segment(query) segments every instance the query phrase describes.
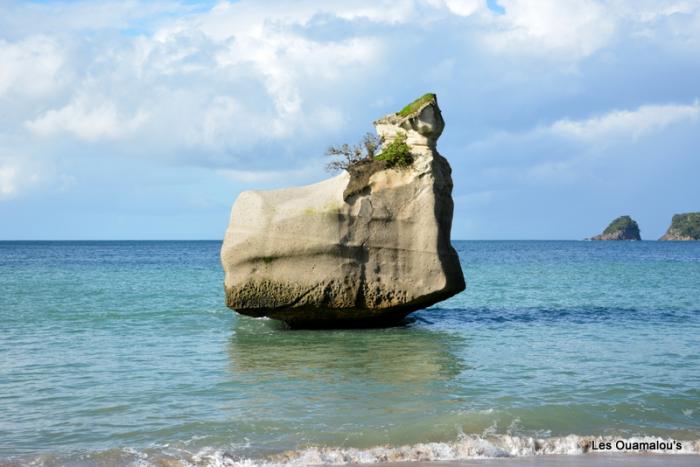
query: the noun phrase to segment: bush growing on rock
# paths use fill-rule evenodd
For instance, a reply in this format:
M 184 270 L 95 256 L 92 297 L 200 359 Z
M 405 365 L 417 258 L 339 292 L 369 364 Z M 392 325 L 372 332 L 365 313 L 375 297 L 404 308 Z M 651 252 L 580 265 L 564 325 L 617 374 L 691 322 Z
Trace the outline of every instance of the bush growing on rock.
M 381 138 L 370 133 L 366 133 L 361 142 L 353 146 L 346 144 L 339 146 L 332 146 L 327 149 L 326 156 L 338 158 L 327 164 L 326 169 L 331 172 L 339 170 L 346 170 L 355 165 L 373 160 L 376 153 L 381 143 Z
M 379 161 L 386 161 L 386 167 L 397 167 L 404 168 L 410 166 L 413 162 L 413 158 L 410 147 L 406 142 L 407 136 L 403 133 L 398 133 L 392 142 L 378 150 L 383 145 L 383 141 L 380 137 L 367 133 L 363 138 L 361 142 L 353 146 L 346 144 L 339 146 L 330 146 L 326 152 L 326 156 L 339 158 L 327 164 L 326 169 L 330 172 L 334 172 L 340 170 L 347 170 L 360 164 L 367 163 L 374 160 Z
M 375 157 L 375 160 L 382 160 L 387 161 L 389 167 L 393 167 L 395 166 L 403 168 L 410 166 L 413 162 L 413 157 L 411 154 L 410 148 L 406 142 L 407 136 L 403 133 L 399 133 L 392 142 L 383 149 L 380 154 Z

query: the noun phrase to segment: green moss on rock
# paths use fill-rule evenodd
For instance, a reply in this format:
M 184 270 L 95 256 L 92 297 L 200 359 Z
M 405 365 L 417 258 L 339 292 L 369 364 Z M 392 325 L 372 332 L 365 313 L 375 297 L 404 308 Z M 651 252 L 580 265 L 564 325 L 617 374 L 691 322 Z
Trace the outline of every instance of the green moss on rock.
M 420 109 L 421 107 L 430 102 L 436 102 L 436 94 L 432 93 L 427 93 L 407 105 L 396 114 L 402 117 L 406 117 L 412 114 Z

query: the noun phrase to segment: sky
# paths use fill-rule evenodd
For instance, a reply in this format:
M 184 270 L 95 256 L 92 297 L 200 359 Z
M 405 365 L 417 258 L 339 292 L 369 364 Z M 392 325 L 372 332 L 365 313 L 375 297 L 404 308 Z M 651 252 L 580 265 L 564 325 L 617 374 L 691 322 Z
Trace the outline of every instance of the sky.
M 600 233 L 613 218 L 626 214 L 638 221 L 644 240 L 661 237 L 675 212 L 700 211 L 700 0 L 483 0 L 167 1 L 0 1 L 0 239 L 222 239 L 232 204 L 241 191 L 309 184 L 327 179 L 325 149 L 330 145 L 355 142 L 372 129 L 371 121 L 396 110 L 425 92 L 436 92 L 447 125 L 437 147 L 453 168 L 455 206 L 452 239 L 581 239 Z

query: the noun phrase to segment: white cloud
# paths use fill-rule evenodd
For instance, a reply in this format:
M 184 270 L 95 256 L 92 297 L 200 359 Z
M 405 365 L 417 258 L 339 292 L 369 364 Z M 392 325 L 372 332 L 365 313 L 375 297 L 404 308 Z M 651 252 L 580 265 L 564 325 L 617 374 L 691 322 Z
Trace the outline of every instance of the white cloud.
M 624 167 L 633 158 L 640 167 L 653 162 L 660 152 L 650 149 L 660 141 L 673 141 L 676 134 L 697 134 L 697 126 L 700 121 L 700 102 L 693 101 L 684 104 L 672 103 L 643 105 L 634 109 L 610 110 L 602 114 L 582 119 L 561 119 L 547 125 L 534 126 L 522 131 L 498 131 L 468 146 L 465 151 L 469 155 L 468 186 L 484 189 L 483 193 L 489 193 L 495 188 L 514 188 L 526 186 L 535 189 L 554 187 L 574 186 L 578 183 L 585 183 L 591 186 L 605 179 L 617 164 Z M 672 133 L 668 130 L 678 125 L 678 132 Z M 678 145 L 687 144 L 679 140 Z
M 40 151 L 53 152 L 55 140 L 67 135 L 95 144 L 106 142 L 116 157 L 138 153 L 153 158 L 172 158 L 194 164 L 246 168 L 230 176 L 245 180 L 269 177 L 247 169 L 260 167 L 257 153 L 281 154 L 282 164 L 294 164 L 307 155 L 306 147 L 320 147 L 334 142 L 335 135 L 361 126 L 349 116 L 365 103 L 377 102 L 377 113 L 403 103 L 393 100 L 423 86 L 451 91 L 450 100 L 470 93 L 469 103 L 484 109 L 500 99 L 501 89 L 522 106 L 530 105 L 547 91 L 515 89 L 535 82 L 533 70 L 552 69 L 550 59 L 575 63 L 611 45 L 622 31 L 621 22 L 646 24 L 664 18 L 698 12 L 690 2 L 643 3 L 644 14 L 635 13 L 634 3 L 614 1 L 606 5 L 596 0 L 501 0 L 506 14 L 491 13 L 483 0 L 411 0 L 262 2 L 219 2 L 212 8 L 192 7 L 174 2 L 103 2 L 96 8 L 88 2 L 17 5 L 0 22 L 0 36 L 11 30 L 13 39 L 0 41 L 0 68 L 0 95 L 21 95 L 24 101 L 13 108 L 3 108 L 2 132 L 17 133 L 29 131 Z M 679 110 L 664 107 L 623 111 L 586 120 L 562 120 L 539 130 L 579 139 L 626 132 L 642 132 L 673 123 Z M 518 57 L 515 63 L 502 64 L 502 57 L 492 55 L 493 51 Z M 483 92 L 463 89 L 465 77 Z M 684 23 L 674 26 L 683 33 L 689 26 Z M 552 71 L 549 84 L 562 77 Z M 573 83 L 574 93 L 586 84 Z M 503 124 L 495 117 L 488 125 Z M 484 41 L 493 48 L 480 48 Z
M 16 167 L 7 165 L 5 166 L 0 166 L 0 199 L 4 199 L 8 198 L 12 196 L 16 193 L 17 189 L 17 171 Z
M 313 80 L 326 82 L 340 80 L 346 73 L 356 73 L 377 62 L 381 52 L 381 45 L 373 38 L 361 37 L 333 42 L 320 42 L 311 40 L 294 33 L 272 31 L 263 38 L 252 36 L 237 36 L 216 56 L 217 66 L 221 69 L 250 66 L 260 77 L 280 116 L 293 115 L 299 112 L 303 100 L 299 89 Z
M 375 4 L 349 6 L 339 3 L 320 6 L 311 2 L 270 10 L 249 2 L 232 3 L 222 2 L 211 10 L 165 21 L 151 33 L 110 39 L 101 44 L 99 53 L 87 49 L 83 69 L 77 70 L 71 93 L 45 110 L 24 117 L 24 128 L 47 139 L 67 133 L 86 141 L 121 140 L 134 141 L 141 137 L 155 148 L 152 157 L 162 153 L 174 154 L 173 148 L 184 148 L 201 158 L 204 151 L 217 151 L 232 156 L 248 151 L 257 144 L 293 138 L 300 140 L 321 130 L 338 130 L 343 121 L 342 114 L 323 97 L 352 83 L 357 86 L 371 78 L 370 70 L 379 64 L 384 53 L 382 42 L 375 37 L 360 35 L 342 39 L 320 39 L 306 36 L 303 30 L 295 29 L 317 14 L 335 8 L 349 18 L 375 17 L 382 10 Z
M 236 114 L 242 114 L 242 109 L 235 99 L 227 96 L 221 96 L 216 98 L 211 102 L 201 120 L 198 124 L 194 125 L 190 134 L 190 144 L 196 145 L 199 144 L 206 147 L 215 148 L 224 139 L 226 133 L 232 131 L 231 125 L 236 123 Z
M 26 122 L 26 127 L 39 136 L 47 137 L 56 135 L 65 132 L 70 133 L 80 139 L 87 141 L 95 141 L 103 139 L 115 139 L 132 132 L 141 126 L 147 118 L 146 112 L 138 111 L 132 116 L 125 116 L 118 111 L 114 103 L 108 101 L 96 103 L 94 99 L 80 98 L 57 110 L 49 110 L 36 119 Z
M 453 13 L 460 16 L 469 16 L 479 11 L 484 9 L 484 2 L 479 0 L 445 0 L 445 3 L 448 9 Z
M 339 131 L 345 122 L 342 112 L 338 109 L 327 106 L 319 106 L 314 112 L 318 126 L 323 129 L 329 131 Z
M 663 1 L 655 0 L 638 0 L 631 2 L 620 0 L 614 0 L 613 3 L 615 9 L 620 15 L 641 23 L 648 23 L 671 16 L 679 14 L 683 15 L 696 13 L 700 10 L 700 6 L 697 1 L 691 0 L 667 0 Z
M 84 3 L 13 8 L 13 18 L 33 18 L 44 29 L 46 17 L 75 18 L 64 25 L 67 31 L 90 27 L 89 15 L 95 15 L 96 29 L 128 28 L 131 22 L 149 21 L 157 26 L 132 34 L 109 36 L 98 48 L 74 35 L 72 45 L 73 59 L 67 59 L 54 37 L 32 36 L 16 43 L 0 42 L 0 59 L 11 65 L 0 68 L 0 95 L 20 86 L 29 94 L 40 95 L 56 88 L 63 77 L 71 76 L 71 87 L 60 97 L 42 106 L 24 106 L 34 112 L 17 123 L 46 139 L 66 133 L 87 141 L 128 139 L 138 128 L 154 144 L 165 143 L 204 150 L 245 151 L 263 142 L 310 136 L 318 129 L 318 117 L 326 128 L 339 129 L 344 120 L 337 109 L 339 101 L 353 101 L 353 97 L 333 96 L 337 100 L 328 102 L 335 89 L 351 90 L 380 85 L 373 72 L 404 62 L 412 46 L 395 43 L 382 34 L 399 23 L 420 26 L 421 35 L 431 27 L 427 17 L 460 20 L 467 15 L 476 18 L 464 32 L 470 39 L 484 40 L 501 52 L 550 53 L 568 62 L 592 54 L 611 40 L 619 8 L 608 11 L 595 0 L 554 1 L 503 0 L 505 15 L 491 13 L 482 0 L 421 0 L 383 1 L 273 2 L 263 5 L 245 0 L 238 2 L 221 1 L 209 10 L 194 11 L 176 3 L 160 2 L 153 4 L 106 2 L 93 11 Z M 306 30 L 317 18 L 339 18 L 359 24 L 373 23 L 373 29 L 333 38 L 315 36 Z M 455 58 L 442 57 L 440 62 L 427 65 L 420 73 L 429 82 L 447 82 L 460 68 Z M 460 47 L 450 51 L 450 57 L 459 57 Z M 679 6 L 667 11 L 686 11 Z M 148 122 L 147 115 L 158 123 Z
M 636 137 L 649 132 L 662 129 L 672 124 L 686 120 L 696 120 L 700 114 L 700 103 L 696 101 L 691 104 L 644 105 L 634 110 L 614 110 L 600 116 L 582 120 L 573 120 L 565 119 L 557 121 L 550 126 L 549 130 L 555 134 L 579 139 L 592 140 L 614 137 Z
M 13 43 L 0 38 L 0 97 L 7 94 L 19 94 L 34 98 L 48 94 L 60 87 L 64 80 L 58 75 L 64 61 L 63 54 L 54 40 L 47 37 L 33 36 Z
M 21 159 L 17 157 L 10 157 L 4 156 L 0 158 L 0 201 L 14 198 L 20 195 L 24 191 L 39 182 L 41 177 L 36 169 L 30 161 Z
M 498 51 L 531 54 L 547 54 L 574 61 L 590 55 L 608 44 L 616 28 L 615 19 L 610 10 L 603 7 L 597 0 L 503 0 L 499 3 L 505 8 L 505 15 L 497 15 L 494 25 L 500 30 L 486 33 L 485 38 L 486 43 Z
M 416 0 L 387 0 L 363 1 L 329 0 L 322 2 L 311 0 L 300 0 L 295 2 L 279 1 L 269 1 L 263 6 L 255 2 L 246 1 L 236 2 L 222 1 L 208 12 L 193 18 L 194 22 L 188 25 L 187 22 L 180 23 L 171 30 L 176 31 L 196 23 L 196 27 L 215 40 L 222 40 L 234 36 L 246 36 L 264 40 L 265 32 L 273 29 L 283 29 L 292 26 L 306 26 L 316 15 L 330 15 L 350 21 L 361 21 L 366 20 L 380 24 L 393 24 L 404 23 L 416 18 Z M 446 0 L 451 3 L 464 3 L 470 0 Z M 164 30 L 160 35 L 167 34 Z
M 71 32 L 102 31 L 129 28 L 136 24 L 143 26 L 150 21 L 155 21 L 168 15 L 183 14 L 193 11 L 197 8 L 180 1 L 164 0 L 151 0 L 147 1 L 129 0 L 108 0 L 97 2 L 89 0 L 73 0 L 69 2 L 62 1 L 52 2 L 3 2 L 3 14 L 0 18 L 0 30 L 10 35 L 19 35 L 25 33 L 27 29 L 42 31 L 48 34 Z
M 437 8 L 438 9 L 443 8 L 453 14 L 464 17 L 473 15 L 478 12 L 485 12 L 487 9 L 485 1 L 479 0 L 423 0 L 423 3 L 433 8 Z
M 455 217 L 456 232 L 471 222 L 486 226 L 478 217 L 490 212 L 494 222 L 536 214 L 542 200 L 572 204 L 571 192 L 590 194 L 606 177 L 617 187 L 607 199 L 619 199 L 618 182 L 645 187 L 641 172 L 667 172 L 690 181 L 697 141 L 697 88 L 692 79 L 700 69 L 700 2 L 693 0 L 499 0 L 503 15 L 487 9 L 485 0 L 298 0 L 191 2 L 163 0 L 24 2 L 8 0 L 0 17 L 0 150 L 15 157 L 0 158 L 0 198 L 18 198 L 43 189 L 53 195 L 66 189 L 66 199 L 122 199 L 135 182 L 119 176 L 107 186 L 99 182 L 104 166 L 122 173 L 157 173 L 164 184 L 139 187 L 160 195 L 134 198 L 128 210 L 185 214 L 172 202 L 185 186 L 207 199 L 227 199 L 242 183 L 251 189 L 309 182 L 323 178 L 321 153 L 328 144 L 356 141 L 374 118 L 401 107 L 414 96 L 430 90 L 438 92 L 448 126 L 439 146 L 452 163 L 457 206 L 475 215 Z M 691 181 L 674 188 L 688 200 L 698 192 Z M 20 209 L 15 209 L 15 222 L 28 216 Z
M 624 37 L 641 37 L 662 41 L 677 40 L 697 46 L 700 41 L 700 2 L 687 0 L 607 0 L 500 0 L 500 4 L 505 8 L 505 14 L 493 16 L 491 26 L 483 37 L 484 41 L 492 50 L 524 56 L 545 56 L 573 64 L 611 46 Z

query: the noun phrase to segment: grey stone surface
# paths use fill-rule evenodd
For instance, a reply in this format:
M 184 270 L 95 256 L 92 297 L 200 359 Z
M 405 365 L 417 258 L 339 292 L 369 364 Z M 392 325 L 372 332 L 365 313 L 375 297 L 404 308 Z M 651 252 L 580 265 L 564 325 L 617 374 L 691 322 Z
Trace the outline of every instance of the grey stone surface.
M 405 118 L 389 116 L 375 122 L 376 131 L 390 142 L 399 131 L 405 133 L 415 161 L 409 168 L 387 168 L 385 164 L 374 162 L 313 185 L 269 191 L 248 191 L 241 194 L 234 204 L 221 252 L 227 305 L 242 314 L 280 319 L 295 327 L 378 326 L 396 322 L 411 312 L 434 304 L 464 290 L 465 284 L 458 257 L 449 240 L 453 211 L 451 170 L 448 162 L 436 151 L 436 141 L 445 126 L 436 99 Z

